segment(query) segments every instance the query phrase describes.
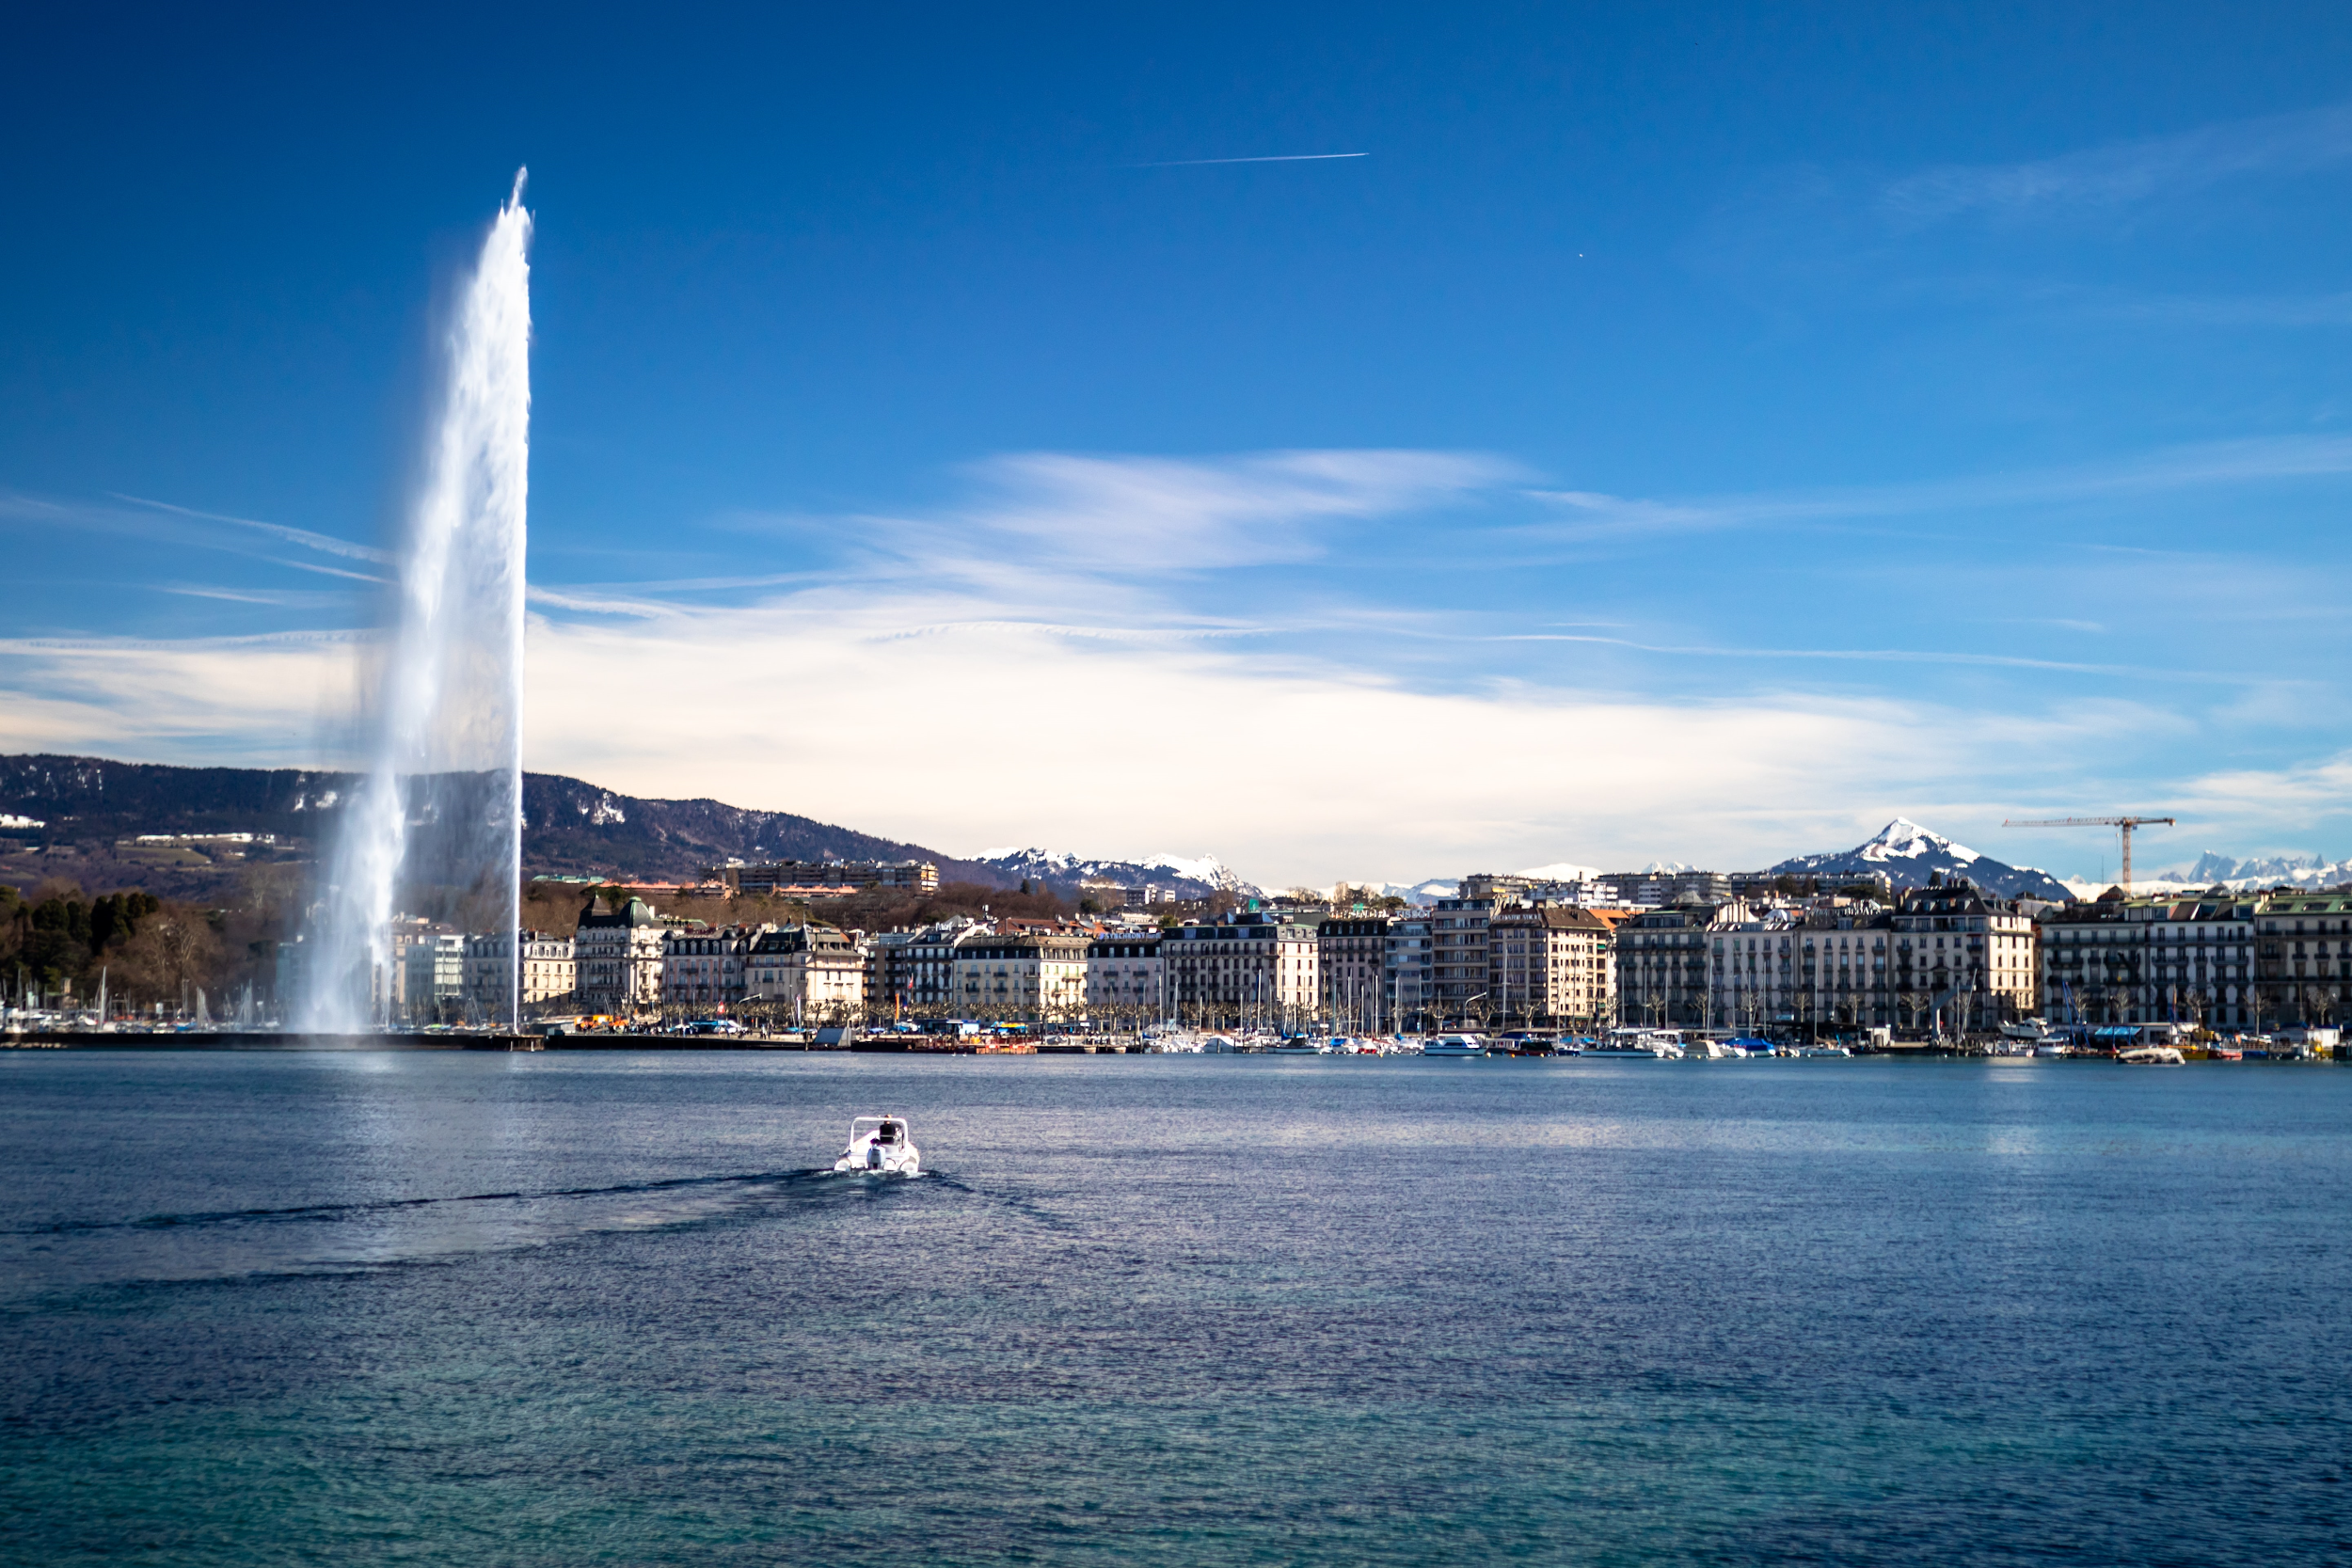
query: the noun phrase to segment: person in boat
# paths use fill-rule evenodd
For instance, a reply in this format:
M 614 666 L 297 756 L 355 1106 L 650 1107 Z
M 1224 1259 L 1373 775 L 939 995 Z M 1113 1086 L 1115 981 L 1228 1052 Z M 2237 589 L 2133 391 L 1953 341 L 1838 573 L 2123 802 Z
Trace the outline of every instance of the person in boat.
M 892 1143 L 897 1141 L 898 1133 L 898 1125 L 893 1121 L 883 1120 L 877 1131 L 876 1141 L 882 1143 Z

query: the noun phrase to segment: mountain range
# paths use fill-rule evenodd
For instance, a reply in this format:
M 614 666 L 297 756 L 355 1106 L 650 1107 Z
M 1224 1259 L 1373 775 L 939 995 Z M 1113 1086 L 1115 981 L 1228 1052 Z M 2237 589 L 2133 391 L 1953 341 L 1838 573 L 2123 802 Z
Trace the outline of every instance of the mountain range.
M 173 896 L 201 898 L 230 890 L 255 862 L 310 860 L 360 777 L 337 771 L 174 767 L 66 755 L 0 755 L 0 879 L 27 887 L 53 874 L 72 877 L 90 888 L 138 886 Z M 1157 885 L 1181 897 L 1263 892 L 1214 855 L 1121 861 L 1032 847 L 999 847 L 967 859 L 787 813 L 751 810 L 707 799 L 667 800 L 628 796 L 563 775 L 526 773 L 524 861 L 527 874 L 597 875 L 643 880 L 690 880 L 709 865 L 780 859 L 922 859 L 937 863 L 942 880 L 1007 888 L 1029 879 L 1073 898 L 1085 880 Z M 1829 879 L 1881 871 L 1899 889 L 1924 885 L 1932 872 L 1963 875 L 1995 895 L 2063 899 L 2069 889 L 2044 871 L 1994 861 L 1903 817 L 1848 851 L 1792 857 L 1768 868 L 1773 873 Z M 2329 862 L 2316 855 L 2238 859 L 2208 851 L 2190 866 L 2148 874 L 2144 885 L 2319 888 L 2352 881 L 2352 861 Z M 274 846 L 137 846 L 139 835 L 274 834 Z M 1373 885 L 1374 891 L 1425 904 L 1454 893 L 1455 878 Z M 1561 862 L 1523 873 L 1553 880 L 1596 874 L 1593 867 Z
M 2241 891 L 2283 886 L 2318 889 L 2352 882 L 2352 860 L 2329 862 L 2317 855 L 2287 856 L 2238 859 L 2206 850 L 2192 865 L 2150 872 L 2140 879 L 2141 884 L 2202 889 L 2219 885 Z

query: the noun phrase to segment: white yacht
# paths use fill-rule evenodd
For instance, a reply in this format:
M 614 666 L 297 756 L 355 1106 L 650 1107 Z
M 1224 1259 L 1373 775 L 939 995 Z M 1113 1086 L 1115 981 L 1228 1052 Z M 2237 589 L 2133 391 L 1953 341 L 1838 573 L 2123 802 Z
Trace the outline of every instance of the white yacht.
M 1582 1053 L 1588 1056 L 1642 1058 L 1646 1059 L 1681 1058 L 1686 1053 L 1677 1031 L 1632 1028 L 1618 1028 L 1611 1031 L 1599 1045 L 1586 1048 Z
M 1487 1054 L 1487 1042 L 1481 1037 L 1459 1034 L 1449 1034 L 1437 1037 L 1423 1043 L 1422 1053 L 1427 1057 L 1458 1057 L 1484 1056 Z
M 904 1119 L 891 1117 L 862 1117 L 853 1119 L 848 1150 L 834 1167 L 834 1173 L 876 1173 L 912 1177 L 919 1175 L 919 1150 L 912 1144 L 909 1129 Z

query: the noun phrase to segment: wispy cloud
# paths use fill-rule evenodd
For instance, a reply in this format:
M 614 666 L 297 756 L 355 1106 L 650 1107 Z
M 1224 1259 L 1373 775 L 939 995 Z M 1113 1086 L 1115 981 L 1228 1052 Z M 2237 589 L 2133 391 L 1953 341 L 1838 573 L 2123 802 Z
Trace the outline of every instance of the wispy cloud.
M 113 499 L 162 513 L 252 530 L 311 549 L 342 557 L 379 563 L 389 563 L 392 559 L 390 553 L 377 547 L 289 526 L 196 509 L 154 499 L 118 494 Z
M 1300 451 L 1209 460 L 1029 453 L 998 458 L 974 471 L 992 495 L 958 516 L 957 528 L 1089 569 L 1131 572 L 1218 568 L 1311 560 L 1326 548 L 1331 529 L 1343 523 L 1454 503 L 1522 475 L 1516 466 L 1481 454 L 1396 451 Z
M 1573 520 L 1532 526 L 1556 538 L 1599 538 L 1788 523 L 1818 522 L 2004 508 L 2028 508 L 2086 499 L 2291 481 L 2352 474 L 2352 436 L 2297 436 L 2251 438 L 2181 446 L 2111 461 L 1890 485 L 1821 488 L 1666 500 L 1533 487 L 1530 492 Z
M 2161 197 L 2191 193 L 2231 179 L 2261 174 L 2299 174 L 2352 161 L 2352 105 L 2339 105 L 2208 126 L 2177 135 L 2139 139 L 2035 161 L 2004 165 L 1945 166 L 1892 181 L 1882 189 L 1878 205 L 1898 227 L 1917 227 L 1972 214 L 2010 218 L 2043 214 L 2108 214 Z

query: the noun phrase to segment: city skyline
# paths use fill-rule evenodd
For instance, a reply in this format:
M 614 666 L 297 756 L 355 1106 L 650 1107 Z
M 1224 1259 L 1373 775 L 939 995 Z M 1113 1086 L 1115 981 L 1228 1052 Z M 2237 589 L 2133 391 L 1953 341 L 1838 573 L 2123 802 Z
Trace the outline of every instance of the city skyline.
M 2008 861 L 2092 880 L 2111 840 L 2004 831 L 2004 818 L 2161 809 L 2182 824 L 2139 848 L 2151 867 L 2222 853 L 2346 855 L 2344 712 L 2326 632 L 2344 588 L 2345 285 L 2329 264 L 2352 155 L 2352 50 L 2288 7 L 2225 18 L 2151 10 L 2129 35 L 2057 19 L 1723 16 L 1685 53 L 1669 23 L 1599 16 L 1445 22 L 1207 13 L 1174 36 L 1136 22 L 883 39 L 858 21 L 739 30 L 732 64 L 668 38 L 636 62 L 499 21 L 544 71 L 502 93 L 497 60 L 444 61 L 365 21 L 273 38 L 235 23 L 120 43 L 107 90 L 35 82 L 11 108 L 10 173 L 44 241 L 8 256 L 0 527 L 22 588 L 0 659 L 0 748 L 259 766 L 349 763 L 346 717 L 404 481 L 435 298 L 523 162 L 537 219 L 528 765 L 648 797 L 708 795 L 968 854 L 1011 841 L 1105 857 L 1210 850 L 1272 885 L 1576 862 L 1747 865 L 1849 845 L 1904 816 Z M 362 48 L 414 66 L 347 83 L 322 64 Z M 84 48 L 86 22 L 38 19 L 34 53 Z

